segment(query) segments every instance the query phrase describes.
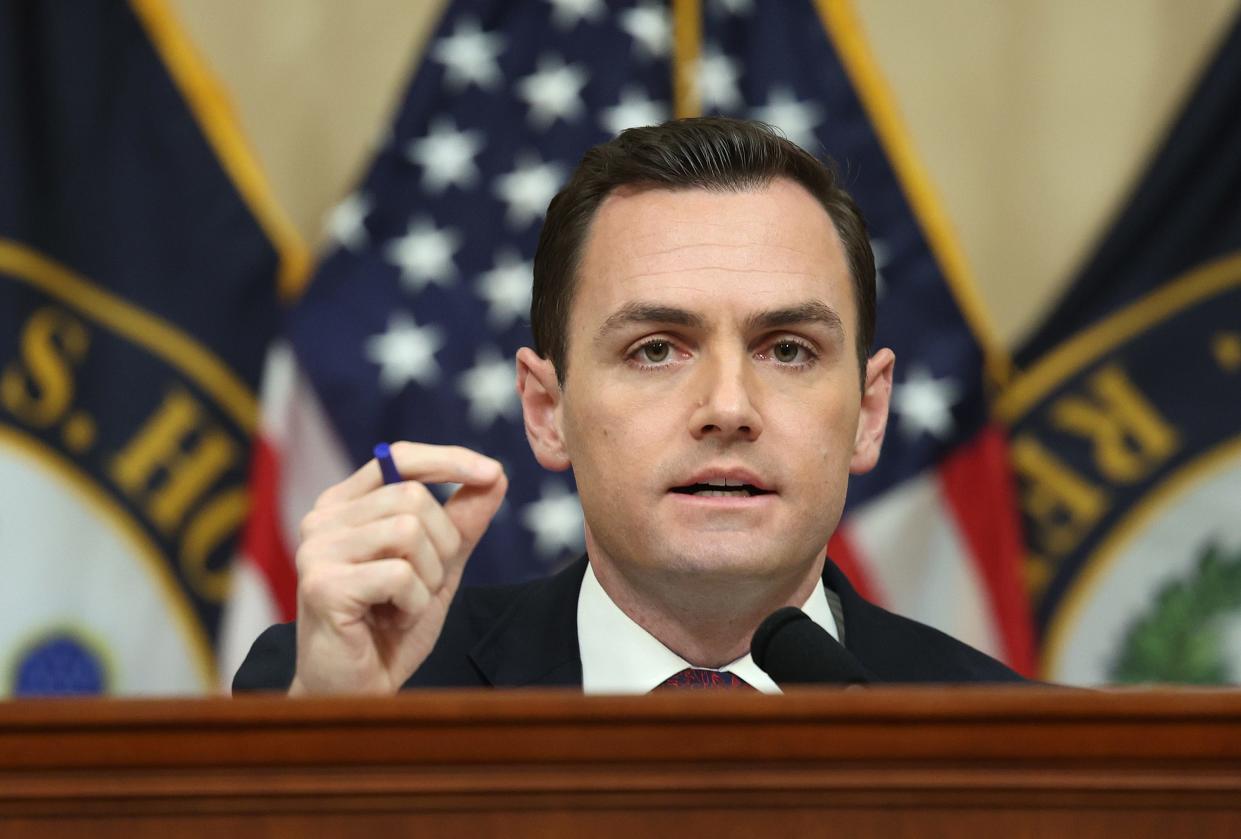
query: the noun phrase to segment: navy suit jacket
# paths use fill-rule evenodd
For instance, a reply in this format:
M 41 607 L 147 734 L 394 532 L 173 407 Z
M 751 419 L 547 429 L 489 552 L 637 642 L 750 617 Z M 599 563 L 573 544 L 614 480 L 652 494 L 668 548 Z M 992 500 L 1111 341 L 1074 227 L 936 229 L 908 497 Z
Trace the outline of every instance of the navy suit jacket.
M 440 638 L 429 656 L 403 687 L 464 687 L 581 686 L 582 672 L 577 632 L 577 603 L 587 561 L 585 556 L 553 576 L 528 583 L 494 587 L 462 587 L 449 608 Z M 1023 678 L 999 662 L 937 630 L 885 610 L 861 598 L 830 559 L 825 564 L 823 583 L 839 597 L 843 615 L 845 646 L 877 681 L 899 683 L 1021 682 Z M 234 678 L 233 691 L 287 690 L 295 672 L 296 630 L 294 622 L 272 626 L 259 636 Z

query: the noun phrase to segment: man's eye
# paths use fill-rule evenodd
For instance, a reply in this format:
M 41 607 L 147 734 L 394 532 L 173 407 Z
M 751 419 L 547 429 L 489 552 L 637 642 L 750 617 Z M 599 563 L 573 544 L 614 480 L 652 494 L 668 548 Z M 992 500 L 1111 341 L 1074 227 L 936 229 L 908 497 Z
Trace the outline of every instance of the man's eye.
M 780 341 L 773 345 L 772 353 L 772 357 L 776 360 L 782 363 L 794 363 L 798 361 L 801 353 L 805 351 L 805 348 L 796 342 L 787 341 Z
M 643 361 L 654 364 L 662 363 L 669 357 L 671 349 L 669 342 L 665 341 L 652 341 L 642 346 L 639 350 Z

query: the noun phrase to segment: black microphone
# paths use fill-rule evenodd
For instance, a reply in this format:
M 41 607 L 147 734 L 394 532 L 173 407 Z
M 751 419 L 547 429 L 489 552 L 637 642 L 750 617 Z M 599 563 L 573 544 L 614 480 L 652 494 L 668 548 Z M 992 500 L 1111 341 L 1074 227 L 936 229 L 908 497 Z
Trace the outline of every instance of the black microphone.
M 785 606 L 767 617 L 753 634 L 751 646 L 751 654 L 755 663 L 779 685 L 794 684 L 865 684 L 876 680 L 846 648 L 799 609 Z

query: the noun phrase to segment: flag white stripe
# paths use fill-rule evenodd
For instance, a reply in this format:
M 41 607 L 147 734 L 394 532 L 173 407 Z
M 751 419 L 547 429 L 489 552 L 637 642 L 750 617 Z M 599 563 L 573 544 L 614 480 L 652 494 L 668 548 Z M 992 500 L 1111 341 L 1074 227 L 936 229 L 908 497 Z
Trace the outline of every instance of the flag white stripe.
M 269 352 L 263 376 L 260 432 L 278 463 L 277 501 L 283 542 L 291 554 L 283 559 L 290 561 L 299 541 L 299 522 L 323 490 L 344 478 L 352 471 L 346 454 L 308 380 L 298 366 L 289 345 L 279 341 Z M 281 618 L 273 593 L 255 558 L 245 553 L 244 548 L 234 563 L 232 590 L 222 616 L 217 646 L 221 683 L 227 688 L 255 638 L 267 627 Z
M 850 534 L 863 562 L 885 596 L 887 608 L 941 630 L 993 656 L 1002 656 L 1003 646 L 983 580 L 979 578 L 975 563 L 970 560 L 969 548 L 943 495 L 935 471 L 928 471 L 904 483 L 849 516 Z

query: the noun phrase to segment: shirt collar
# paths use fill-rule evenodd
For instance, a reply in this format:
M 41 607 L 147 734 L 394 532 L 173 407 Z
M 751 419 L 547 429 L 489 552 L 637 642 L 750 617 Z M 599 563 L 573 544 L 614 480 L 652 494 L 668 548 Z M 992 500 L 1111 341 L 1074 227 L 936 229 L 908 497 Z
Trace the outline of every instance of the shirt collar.
M 691 665 L 664 645 L 626 615 L 607 595 L 588 564 L 580 589 L 577 614 L 578 636 L 582 666 L 582 684 L 585 693 L 638 694 L 647 693 L 670 677 Z M 719 669 L 733 673 L 763 693 L 781 693 L 780 689 L 770 677 L 756 665 L 748 651 L 745 656 Z M 830 610 L 821 578 L 802 607 L 809 618 L 838 640 L 839 634 Z

